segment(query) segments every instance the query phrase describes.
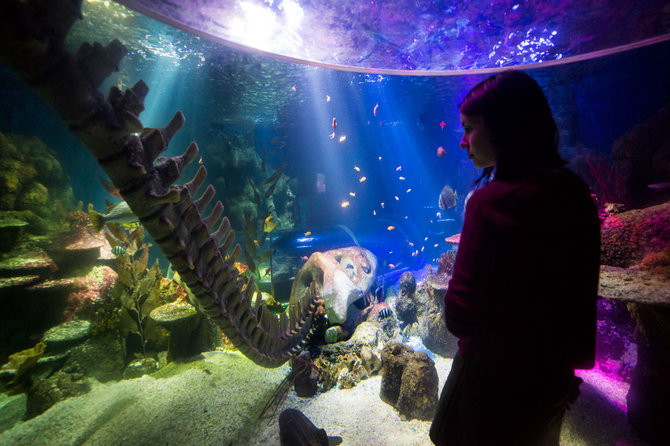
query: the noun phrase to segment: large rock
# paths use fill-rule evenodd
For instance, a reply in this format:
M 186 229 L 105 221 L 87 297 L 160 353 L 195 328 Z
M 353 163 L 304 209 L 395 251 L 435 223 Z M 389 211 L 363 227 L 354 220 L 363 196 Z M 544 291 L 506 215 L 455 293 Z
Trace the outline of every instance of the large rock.
M 400 343 L 391 343 L 386 346 L 382 352 L 382 381 L 380 393 L 380 398 L 387 403 L 395 407 L 401 415 L 409 419 L 431 420 L 434 415 L 437 406 L 439 381 L 437 371 L 433 360 L 424 352 L 416 352 L 410 347 Z
M 316 292 L 325 300 L 325 310 L 330 324 L 343 324 L 347 321 L 349 308 L 353 302 L 367 295 L 376 281 L 377 259 L 370 251 L 359 247 L 348 247 L 324 252 L 317 252 L 313 253 L 298 273 L 292 287 L 290 301 L 291 305 L 303 300 L 302 296 L 308 291 L 312 283 L 315 282 Z

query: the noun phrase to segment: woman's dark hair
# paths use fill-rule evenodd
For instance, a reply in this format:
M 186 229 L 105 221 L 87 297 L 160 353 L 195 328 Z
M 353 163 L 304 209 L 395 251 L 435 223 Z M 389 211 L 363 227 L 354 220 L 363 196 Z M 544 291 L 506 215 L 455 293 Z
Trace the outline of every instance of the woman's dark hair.
M 497 155 L 496 178 L 504 180 L 522 178 L 535 168 L 555 168 L 567 164 L 558 154 L 558 131 L 548 102 L 539 84 L 525 72 L 517 70 L 508 70 L 496 74 L 477 84 L 465 97 L 459 106 L 461 113 L 467 116 L 482 117 Z M 491 169 L 485 169 L 482 178 L 490 174 Z

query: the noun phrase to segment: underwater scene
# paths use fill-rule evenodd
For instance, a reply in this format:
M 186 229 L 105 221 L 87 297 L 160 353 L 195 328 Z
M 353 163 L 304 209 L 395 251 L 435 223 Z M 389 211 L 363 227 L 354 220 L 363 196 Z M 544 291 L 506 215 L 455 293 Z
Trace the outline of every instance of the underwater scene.
M 479 59 L 458 58 L 468 69 L 447 75 L 332 68 L 220 43 L 152 19 L 138 1 L 134 10 L 113 1 L 3 1 L 0 16 L 0 445 L 430 445 L 429 428 L 459 345 L 445 325 L 444 302 L 460 241 L 467 201 L 481 175 L 459 144 L 463 135 L 458 106 L 467 92 L 492 73 Z M 616 51 L 561 63 L 524 60 L 522 67 L 543 87 L 560 131 L 560 155 L 589 188 L 601 223 L 601 259 L 595 368 L 575 372 L 583 381 L 580 397 L 563 418 L 560 445 L 670 445 L 667 419 L 670 389 L 670 37 Z M 656 23 L 669 36 L 670 9 Z M 374 34 L 382 54 L 394 45 Z

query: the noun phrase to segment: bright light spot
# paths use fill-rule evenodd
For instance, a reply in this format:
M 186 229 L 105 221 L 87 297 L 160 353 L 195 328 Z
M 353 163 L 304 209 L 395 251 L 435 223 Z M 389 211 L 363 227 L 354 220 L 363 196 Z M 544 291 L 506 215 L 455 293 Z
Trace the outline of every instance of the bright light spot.
M 343 208 L 345 208 L 349 206 L 350 205 L 349 201 L 342 201 L 341 206 Z
M 349 194 L 351 197 L 355 197 L 357 195 L 353 192 L 349 192 Z
M 340 136 L 339 141 L 340 142 L 344 142 L 346 139 L 346 135 L 342 135 L 344 136 Z
M 286 19 L 286 25 L 294 29 L 298 27 L 302 21 L 304 16 L 304 12 L 298 3 L 290 0 L 286 0 L 280 5 L 280 9 L 284 11 Z
M 265 7 L 245 2 L 240 2 L 240 7 L 242 10 L 242 14 L 230 21 L 230 34 L 241 42 L 247 45 L 262 49 L 270 49 L 271 36 L 280 29 L 275 14 L 269 9 Z
M 405 179 L 405 177 L 401 176 L 400 175 L 399 180 L 404 181 Z

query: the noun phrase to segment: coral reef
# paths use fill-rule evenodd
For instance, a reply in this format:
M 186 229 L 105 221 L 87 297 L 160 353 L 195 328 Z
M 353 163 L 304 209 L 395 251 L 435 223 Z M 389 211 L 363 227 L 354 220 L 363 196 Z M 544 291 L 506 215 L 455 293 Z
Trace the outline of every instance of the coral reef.
M 26 233 L 41 235 L 60 228 L 68 212 L 75 210 L 75 202 L 68 177 L 52 150 L 36 137 L 15 135 L 5 135 L 0 132 L 0 211 L 6 216 L 28 223 L 25 228 Z
M 128 50 L 116 39 L 106 47 L 99 44 L 83 44 L 74 56 L 67 51 L 64 40 L 72 25 L 81 15 L 80 5 L 62 0 L 47 3 L 10 0 L 0 5 L 0 58 L 50 104 L 88 148 L 136 215 L 197 298 L 199 308 L 213 319 L 237 348 L 260 366 L 278 367 L 300 350 L 309 334 L 316 295 L 308 292 L 278 319 L 257 299 L 254 279 L 241 279 L 233 266 L 241 251 L 239 245 L 231 250 L 234 238 L 228 218 L 221 219 L 224 206 L 218 201 L 208 217 L 201 216 L 216 194 L 211 184 L 199 199 L 193 199 L 206 177 L 205 166 L 201 166 L 193 180 L 182 186 L 173 185 L 197 155 L 199 147 L 193 142 L 182 156 L 158 159 L 176 132 L 182 127 L 185 117 L 178 111 L 169 124 L 161 128 L 144 128 L 137 116 L 144 108 L 143 102 L 149 88 L 141 81 L 125 92 L 113 86 L 106 101 L 97 88 L 117 66 Z
M 602 247 L 601 264 L 620 267 L 628 267 L 638 263 L 644 259 L 646 255 L 660 252 L 670 247 L 670 201 L 656 206 L 617 213 L 613 212 L 608 214 L 602 222 L 601 231 Z

